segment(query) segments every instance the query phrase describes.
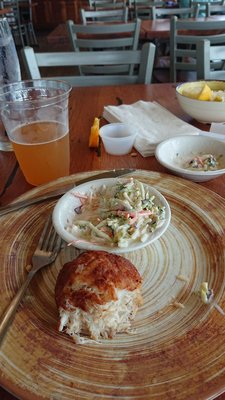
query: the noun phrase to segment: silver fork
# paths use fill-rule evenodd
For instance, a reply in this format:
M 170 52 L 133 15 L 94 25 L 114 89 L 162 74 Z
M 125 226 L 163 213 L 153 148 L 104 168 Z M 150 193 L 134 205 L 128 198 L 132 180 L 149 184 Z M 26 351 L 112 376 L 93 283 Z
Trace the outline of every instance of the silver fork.
M 0 321 L 0 343 L 3 338 L 5 333 L 11 322 L 30 282 L 37 271 L 43 267 L 48 265 L 52 263 L 56 258 L 60 250 L 62 241 L 56 232 L 52 224 L 51 215 L 47 221 L 41 234 L 38 244 L 32 257 L 32 261 L 31 266 L 27 266 L 28 274 L 26 279 L 9 305 Z

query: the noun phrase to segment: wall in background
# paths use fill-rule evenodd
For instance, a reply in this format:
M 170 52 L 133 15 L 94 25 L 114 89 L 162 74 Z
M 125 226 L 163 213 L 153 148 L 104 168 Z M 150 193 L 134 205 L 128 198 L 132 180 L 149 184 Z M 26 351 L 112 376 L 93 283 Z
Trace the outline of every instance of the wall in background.
M 71 19 L 75 21 L 75 22 L 79 22 L 79 11 L 81 7 L 87 7 L 89 1 L 83 0 L 34 0 L 33 13 L 33 17 L 34 25 L 37 30 L 50 30 L 54 28 L 61 23 L 64 23 L 66 20 Z

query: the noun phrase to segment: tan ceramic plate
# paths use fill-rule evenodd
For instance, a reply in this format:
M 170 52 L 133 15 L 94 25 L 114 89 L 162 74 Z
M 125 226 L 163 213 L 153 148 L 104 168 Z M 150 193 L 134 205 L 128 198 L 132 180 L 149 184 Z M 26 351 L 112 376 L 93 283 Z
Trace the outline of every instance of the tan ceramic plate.
M 71 247 L 64 248 L 54 265 L 45 269 L 36 276 L 28 288 L 26 296 L 1 346 L 1 369 L 0 382 L 3 386 L 21 399 L 32 400 L 42 399 L 53 400 L 95 400 L 118 399 L 122 400 L 211 399 L 225 390 L 225 319 L 215 308 L 202 304 L 197 294 L 201 281 L 208 281 L 210 287 L 214 288 L 216 302 L 225 309 L 225 264 L 224 249 L 225 201 L 217 195 L 196 184 L 168 175 L 138 170 L 135 177 L 156 187 L 168 200 L 172 210 L 172 221 L 166 233 L 153 244 L 133 253 L 125 254 L 137 267 L 143 278 L 143 290 L 144 304 L 138 313 L 133 325 L 136 330 L 134 335 L 119 334 L 114 340 L 104 342 L 100 345 L 75 345 L 72 339 L 56 331 L 57 312 L 54 300 L 54 287 L 57 275 L 63 263 L 76 256 L 76 250 Z M 34 206 L 1 218 L 0 283 L 0 296 L 1 314 L 25 278 L 25 265 L 29 263 L 41 228 L 47 215 L 56 202 L 50 202 L 40 205 Z M 23 198 L 42 192 L 65 183 L 63 179 L 54 183 L 35 189 Z M 69 177 L 65 180 L 70 183 L 93 173 L 85 173 Z M 176 302 L 183 304 L 184 308 L 176 308 Z M 181 274 L 186 281 L 180 279 Z

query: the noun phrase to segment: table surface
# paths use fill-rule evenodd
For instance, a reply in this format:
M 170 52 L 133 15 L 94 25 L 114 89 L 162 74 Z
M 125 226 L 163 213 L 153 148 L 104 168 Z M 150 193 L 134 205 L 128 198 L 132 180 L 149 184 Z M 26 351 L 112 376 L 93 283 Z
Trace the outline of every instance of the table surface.
M 143 20 L 141 26 L 142 34 L 142 38 L 149 40 L 157 38 L 169 38 L 170 34 L 170 19 L 168 18 L 160 18 L 162 19 L 148 20 Z M 208 21 L 216 21 L 214 20 L 221 21 L 225 20 L 225 15 L 215 15 L 210 17 L 204 18 L 191 19 L 191 20 Z M 217 32 L 220 33 L 225 33 L 225 29 L 223 32 Z M 192 34 L 197 34 L 196 32 Z
M 204 130 L 208 130 L 208 125 L 200 124 L 193 120 L 182 112 L 176 99 L 175 90 L 175 84 L 153 84 L 151 85 L 135 85 L 85 88 L 73 88 L 70 99 L 69 113 L 70 117 L 71 164 L 70 171 L 71 174 L 84 171 L 101 170 L 119 168 L 131 168 L 167 172 L 156 160 L 154 156 L 143 158 L 138 152 L 134 158 L 129 154 L 122 157 L 114 156 L 105 153 L 103 146 L 100 157 L 93 149 L 88 149 L 88 139 L 91 126 L 95 116 L 101 116 L 104 105 L 117 105 L 119 100 L 129 105 L 138 100 L 150 101 L 155 100 L 182 119 Z M 1 168 L 0 183 L 0 193 L 4 192 L 0 199 L 2 205 L 11 201 L 20 195 L 33 188 L 26 182 L 20 169 L 16 167 L 16 159 L 13 152 L 0 152 L 0 164 Z M 221 196 L 225 198 L 225 175 L 214 180 L 197 184 L 207 188 L 217 193 Z M 15 400 L 14 396 L 0 389 L 0 396 L 1 400 Z M 223 395 L 216 399 L 224 399 Z M 101 124 L 106 123 L 103 119 Z
M 55 28 L 47 35 L 47 39 L 48 43 L 53 45 L 55 44 L 57 45 L 62 44 L 69 45 L 69 40 L 67 31 L 66 24 L 62 23 L 63 24 L 60 24 Z M 149 29 L 148 24 L 145 29 L 144 21 L 142 21 L 141 24 L 140 35 L 140 39 L 145 39 L 146 33 L 146 31 Z M 142 27 L 142 23 L 143 25 L 143 30 Z
M 9 8 L 4 8 L 0 9 L 0 15 L 4 15 L 9 13 L 13 10 L 12 9 L 8 7 Z
M 163 38 L 169 38 L 170 34 L 170 18 L 161 18 L 163 19 L 150 20 L 150 19 L 141 21 L 140 39 L 145 40 L 152 40 L 158 38 L 158 39 Z M 48 34 L 47 38 L 48 44 L 60 44 L 58 43 L 64 44 L 69 43 L 68 36 L 65 24 L 59 24 L 53 31 Z M 203 19 L 207 21 L 212 20 L 225 21 L 225 15 L 216 15 L 211 17 L 205 18 L 200 18 L 199 20 L 203 21 Z M 223 32 L 217 32 L 220 33 L 224 33 L 225 29 Z

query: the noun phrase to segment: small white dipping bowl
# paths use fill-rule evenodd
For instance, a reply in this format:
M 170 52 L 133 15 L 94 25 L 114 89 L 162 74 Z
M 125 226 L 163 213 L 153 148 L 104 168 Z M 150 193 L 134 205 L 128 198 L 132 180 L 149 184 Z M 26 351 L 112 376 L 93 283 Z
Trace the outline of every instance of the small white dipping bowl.
M 155 156 L 159 163 L 176 175 L 196 182 L 204 182 L 215 178 L 225 173 L 225 142 L 218 141 L 212 138 L 201 136 L 186 136 L 173 137 L 162 142 L 156 147 Z M 217 157 L 221 156 L 219 160 L 220 164 L 219 169 L 212 171 L 203 171 L 187 169 L 185 167 L 189 161 L 196 156 L 203 154 L 211 154 Z
M 106 152 L 112 155 L 123 155 L 127 154 L 131 151 L 134 144 L 135 138 L 137 134 L 137 131 L 133 129 L 130 125 L 122 123 L 111 123 L 104 126 L 100 128 L 99 133 L 104 145 Z
M 188 97 L 183 95 L 183 91 L 190 89 L 194 89 L 198 87 L 203 87 L 205 83 L 209 86 L 211 90 L 217 91 L 221 90 L 224 91 L 224 97 L 225 95 L 225 81 L 197 81 L 195 82 L 188 82 L 181 84 L 176 87 L 176 95 L 179 103 L 182 109 L 190 116 L 196 120 L 203 123 L 221 122 L 225 122 L 225 101 L 222 102 L 218 101 L 205 101 L 194 99 Z

